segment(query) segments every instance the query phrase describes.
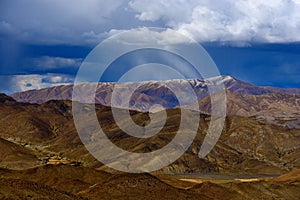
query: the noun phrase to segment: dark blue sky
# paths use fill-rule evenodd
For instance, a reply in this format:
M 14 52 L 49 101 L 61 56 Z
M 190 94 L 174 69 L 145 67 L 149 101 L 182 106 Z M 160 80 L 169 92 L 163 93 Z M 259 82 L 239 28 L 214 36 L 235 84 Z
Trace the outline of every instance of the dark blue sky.
M 115 1 L 84 1 L 76 3 L 72 1 L 39 1 L 31 0 L 24 2 L 3 0 L 0 4 L 0 92 L 10 93 L 23 90 L 47 87 L 55 85 L 72 83 L 80 64 L 93 48 L 104 39 L 116 33 L 120 30 L 124 30 L 144 26 L 148 27 L 152 26 L 173 29 L 193 37 L 202 45 L 214 60 L 222 75 L 231 75 L 239 79 L 258 85 L 266 85 L 282 87 L 293 87 L 300 88 L 300 16 L 297 11 L 300 6 L 298 0 L 286 2 L 274 0 L 277 4 L 263 6 L 257 2 L 252 4 L 261 10 L 250 9 L 244 4 L 252 1 L 238 1 L 234 4 L 227 1 L 218 1 L 220 7 L 208 2 L 187 1 L 184 5 L 179 1 L 173 0 L 170 8 L 160 1 L 154 1 L 148 5 L 143 1 L 135 0 Z M 215 18 L 209 14 L 214 13 Z
M 300 43 L 294 43 L 290 44 L 254 44 L 249 47 L 236 47 L 213 45 L 204 46 L 217 65 L 221 73 L 234 76 L 239 79 L 258 85 L 265 85 L 283 87 L 293 87 L 300 88 Z

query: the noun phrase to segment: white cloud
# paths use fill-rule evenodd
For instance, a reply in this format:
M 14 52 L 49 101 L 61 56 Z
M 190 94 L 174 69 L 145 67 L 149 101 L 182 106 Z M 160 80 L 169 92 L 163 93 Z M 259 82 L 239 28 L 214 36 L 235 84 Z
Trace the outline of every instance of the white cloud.
M 28 90 L 45 88 L 54 86 L 59 85 L 68 84 L 72 83 L 73 79 L 64 75 L 48 74 L 50 75 L 21 75 L 13 76 L 11 80 L 11 82 L 15 85 L 15 89 L 19 91 L 24 91 Z
M 42 78 L 42 83 L 50 84 L 54 85 L 52 84 L 59 84 L 66 83 L 64 84 L 71 83 L 75 80 L 73 78 L 65 75 L 64 75 L 49 74 L 45 76 L 41 76 Z
M 144 27 L 142 28 L 134 29 L 126 31 L 124 30 L 123 34 L 112 38 L 112 41 L 118 43 L 128 45 L 144 46 L 145 45 L 165 45 L 165 46 L 177 44 L 181 44 L 194 43 L 194 39 L 193 41 L 190 37 L 187 37 L 182 34 L 180 34 L 175 31 L 171 29 L 150 28 Z M 114 31 L 109 33 L 112 35 L 120 32 L 118 31 Z M 121 47 L 116 46 L 116 48 L 120 48 Z
M 184 34 L 194 37 L 198 41 L 206 41 L 233 42 L 237 44 L 245 44 L 253 42 L 291 42 L 300 41 L 300 4 L 299 0 L 270 0 L 266 1 L 258 0 L 151 0 L 112 0 L 108 1 L 102 0 L 80 0 L 76 1 L 70 0 L 46 0 L 42 1 L 36 0 L 32 0 L 16 2 L 5 0 L 1 3 L 0 26 L 0 33 L 9 34 L 22 41 L 30 43 L 49 44 L 95 45 L 107 37 L 121 30 L 125 30 L 145 26 L 150 26 L 169 27 L 179 31 Z
M 1 84 L 0 90 L 5 92 L 9 94 L 22 91 L 45 88 L 60 85 L 65 85 L 73 83 L 74 79 L 73 77 L 67 75 L 57 74 L 48 74 L 44 75 L 32 74 L 30 75 L 20 75 L 4 76 L 0 76 L 0 79 L 3 84 Z
M 125 30 L 115 29 L 111 29 L 111 30 L 99 33 L 95 33 L 94 31 L 84 32 L 82 35 L 82 36 L 87 43 L 90 44 L 96 44 L 105 39 L 116 34 L 120 33 L 127 30 L 123 29 Z
M 130 1 L 129 4 L 131 8 L 138 12 L 139 13 L 135 16 L 140 20 L 145 21 L 149 20 L 151 21 L 155 21 L 161 19 L 162 19 L 168 24 L 166 25 L 174 26 L 178 24 L 178 22 L 181 22 L 190 21 L 191 17 L 191 13 L 193 12 L 193 8 L 197 5 L 197 1 L 193 0 L 161 0 L 157 1 L 145 0 L 147 1 L 142 0 L 138 1 Z
M 291 42 L 300 41 L 300 5 L 299 0 L 272 0 L 268 1 L 254 0 L 238 0 L 234 1 L 228 0 L 193 1 L 173 0 L 174 1 L 166 0 L 150 0 L 146 1 L 142 0 L 132 0 L 129 4 L 134 11 L 139 13 L 135 16 L 140 20 L 148 20 L 153 21 L 162 20 L 168 25 L 184 34 L 190 35 L 199 41 L 204 41 L 235 42 L 239 43 L 258 42 Z
M 43 69 L 49 69 L 66 68 L 74 68 L 79 67 L 82 61 L 82 59 L 78 58 L 70 58 L 56 57 L 42 56 L 44 57 L 36 58 L 33 61 L 33 62 L 38 68 Z

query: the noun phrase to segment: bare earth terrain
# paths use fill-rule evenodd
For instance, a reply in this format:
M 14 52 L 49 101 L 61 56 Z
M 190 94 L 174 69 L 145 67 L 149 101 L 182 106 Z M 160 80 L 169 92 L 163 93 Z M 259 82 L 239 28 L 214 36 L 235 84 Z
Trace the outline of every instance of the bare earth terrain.
M 152 173 L 132 174 L 124 173 L 113 170 L 105 166 L 94 158 L 84 147 L 78 135 L 73 122 L 71 107 L 72 103 L 68 99 L 44 101 L 32 103 L 33 96 L 28 93 L 13 95 L 17 99 L 24 98 L 29 95 L 28 101 L 18 102 L 4 94 L 0 94 L 0 199 L 244 199 L 300 199 L 300 130 L 297 126 L 300 100 L 298 96 L 290 93 L 298 90 L 284 90 L 265 87 L 255 90 L 254 86 L 240 83 L 241 91 L 235 80 L 226 80 L 228 92 L 228 114 L 222 134 L 214 149 L 203 159 L 199 159 L 198 154 L 210 121 L 210 116 L 206 114 L 210 106 L 206 96 L 198 98 L 203 111 L 200 121 L 197 135 L 189 149 L 177 160 L 172 164 Z M 178 130 L 181 113 L 179 108 L 174 103 L 167 111 L 167 120 L 164 128 L 156 135 L 146 139 L 131 137 L 118 128 L 114 120 L 109 106 L 98 104 L 96 108 L 98 119 L 108 138 L 116 145 L 126 150 L 134 152 L 151 152 L 161 148 L 170 142 Z M 131 117 L 137 124 L 142 125 L 149 122 L 149 113 L 142 109 L 134 109 L 131 113 Z M 200 113 L 190 110 L 191 114 L 200 115 Z M 148 96 L 156 96 L 155 92 Z M 155 100 L 148 98 L 151 102 Z

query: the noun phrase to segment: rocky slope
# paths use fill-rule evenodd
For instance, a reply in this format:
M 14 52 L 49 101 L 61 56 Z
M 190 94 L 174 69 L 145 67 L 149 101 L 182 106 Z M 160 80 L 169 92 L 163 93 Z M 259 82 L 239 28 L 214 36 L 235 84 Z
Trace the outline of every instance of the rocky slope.
M 185 84 L 191 85 L 195 92 L 199 101 L 200 108 L 201 112 L 210 113 L 210 98 L 208 94 L 208 85 L 218 84 L 223 81 L 227 95 L 227 115 L 236 115 L 255 118 L 261 122 L 273 124 L 291 128 L 300 128 L 300 89 L 294 88 L 295 89 L 268 87 L 260 87 L 241 81 L 229 76 L 223 77 L 218 77 L 205 80 L 196 79 L 186 80 L 174 80 L 159 82 L 155 81 L 143 82 L 135 92 L 131 98 L 129 105 L 130 109 L 146 112 L 150 109 L 152 105 L 157 104 L 161 105 L 166 108 L 174 108 L 179 106 L 178 100 L 172 91 L 166 87 L 175 88 L 175 92 L 178 92 L 181 97 L 184 97 L 181 106 L 194 105 L 192 98 L 181 92 L 185 90 Z M 51 100 L 72 100 L 72 84 L 65 86 L 60 86 L 38 90 L 27 91 L 10 95 L 19 102 L 42 103 Z M 102 105 L 110 106 L 111 97 L 113 89 L 117 86 L 123 88 L 116 97 L 116 102 L 121 102 L 118 107 L 127 108 L 126 102 L 122 101 L 127 94 L 126 88 L 131 88 L 135 87 L 137 83 L 99 83 L 97 87 L 95 102 Z M 87 91 L 91 90 L 91 84 L 82 84 L 81 89 Z M 83 97 L 79 100 L 83 102 L 90 97 Z
M 300 95 L 293 94 L 273 93 L 269 93 L 258 95 L 243 94 L 233 93 L 227 90 L 226 92 L 227 106 L 227 115 L 234 116 L 234 115 L 254 118 L 264 123 L 273 124 L 289 128 L 300 128 Z M 211 101 L 210 97 L 205 97 L 198 102 L 199 106 L 200 104 L 201 111 L 206 113 L 210 113 L 211 105 Z
M 161 176 L 154 176 L 150 174 L 109 174 L 93 170 L 94 169 L 79 167 L 74 167 L 66 165 L 60 165 L 54 166 L 48 165 L 27 170 L 17 171 L 0 169 L 0 199 L 92 199 L 147 199 L 202 199 L 206 200 L 217 199 L 224 199 L 245 200 L 260 199 L 264 200 L 279 199 L 297 200 L 300 196 L 299 184 L 300 180 L 292 175 L 300 173 L 298 169 L 277 178 L 269 179 L 247 180 L 220 180 L 186 179 L 184 180 L 177 177 Z M 199 181 L 193 183 L 192 180 Z
M 189 83 L 195 91 L 199 100 L 206 96 L 207 96 L 207 86 L 217 84 L 223 82 L 226 89 L 232 93 L 241 94 L 258 95 L 274 93 L 288 94 L 292 95 L 296 94 L 300 94 L 300 89 L 296 88 L 292 89 L 287 88 L 265 87 L 260 87 L 241 81 L 229 76 L 225 76 L 221 77 L 217 77 L 205 80 L 200 79 L 180 80 L 158 81 L 152 81 L 137 83 L 98 83 L 95 98 L 95 102 L 100 104 L 109 106 L 110 102 L 111 94 L 115 86 L 133 88 L 138 84 L 142 84 L 135 92 L 132 98 L 135 102 L 130 107 L 141 110 L 145 109 L 156 100 L 155 103 L 159 103 L 167 108 L 172 108 L 179 105 L 176 104 L 174 95 L 167 87 L 167 86 L 178 89 L 175 91 L 180 91 L 185 83 Z M 38 103 L 42 103 L 51 100 L 71 100 L 72 98 L 73 85 L 64 85 L 37 90 L 32 90 L 13 94 L 10 96 L 19 102 Z M 82 89 L 87 90 L 91 90 L 90 84 L 84 83 L 82 85 Z M 195 103 L 188 100 L 185 100 L 187 104 Z M 122 90 L 126 93 L 128 91 Z
M 296 129 L 289 129 L 279 126 L 264 124 L 250 118 L 233 116 L 227 117 L 223 132 L 219 141 L 211 153 L 205 159 L 198 159 L 198 153 L 201 145 L 206 134 L 210 117 L 204 114 L 200 120 L 198 133 L 194 142 L 186 153 L 178 160 L 171 165 L 160 170 L 165 173 L 174 173 L 197 172 L 201 173 L 214 172 L 235 173 L 240 172 L 276 174 L 284 172 L 300 166 L 299 154 L 300 150 L 300 130 Z M 76 165 L 82 165 L 95 168 L 105 169 L 102 164 L 93 158 L 83 146 L 75 128 L 71 112 L 71 102 L 67 101 L 50 101 L 40 105 L 34 104 L 18 104 L 11 105 L 4 103 L 0 104 L 0 136 L 5 144 L 12 146 L 13 145 L 27 156 L 32 155 L 32 165 L 39 165 L 47 163 L 66 163 Z M 137 152 L 147 152 L 157 150 L 169 143 L 176 134 L 179 126 L 180 118 L 180 109 L 171 109 L 167 110 L 167 120 L 164 128 L 156 135 L 147 139 L 136 138 L 128 135 L 121 130 L 114 121 L 110 107 L 98 105 L 96 110 L 100 124 L 110 140 L 120 147 L 127 150 Z M 146 123 L 149 119 L 148 114 L 135 111 L 131 113 L 131 117 L 137 124 Z M 16 160 L 14 166 L 18 168 L 22 167 L 20 160 Z M 187 111 L 194 115 L 199 113 L 192 111 Z M 7 154 L 1 166 L 6 166 L 5 162 Z M 14 150 L 10 154 L 15 155 Z M 37 158 L 39 162 L 34 162 Z
M 121 173 L 110 169 L 92 157 L 82 144 L 74 125 L 71 110 L 72 103 L 68 101 L 60 101 L 54 100 L 39 104 L 18 103 L 3 93 L 0 97 L 0 168 L 0 199 L 7 199 L 43 198 L 50 199 L 175 199 L 230 199 L 299 199 L 300 184 L 297 170 L 300 168 L 300 130 L 262 123 L 256 119 L 238 116 L 227 116 L 224 129 L 219 141 L 212 151 L 203 159 L 198 158 L 199 150 L 207 131 L 210 116 L 203 114 L 199 124 L 198 132 L 194 141 L 186 153 L 172 164 L 152 174 L 131 174 Z M 140 153 L 154 151 L 168 144 L 177 132 L 180 120 L 181 113 L 179 108 L 167 109 L 167 121 L 164 128 L 155 136 L 145 139 L 134 138 L 124 133 L 114 122 L 110 107 L 97 105 L 96 110 L 99 121 L 109 139 L 116 145 L 126 150 Z M 149 122 L 149 114 L 132 110 L 131 117 L 139 125 Z M 236 179 L 243 176 L 252 177 L 263 177 L 256 179 Z M 271 179 L 263 178 L 266 174 L 271 177 L 286 174 L 277 178 Z M 195 115 L 200 113 L 189 110 L 191 114 Z M 231 178 L 216 178 L 230 175 Z M 201 175 L 212 177 L 203 179 Z M 190 173 L 193 178 L 184 176 Z M 234 97 L 229 101 L 235 101 Z

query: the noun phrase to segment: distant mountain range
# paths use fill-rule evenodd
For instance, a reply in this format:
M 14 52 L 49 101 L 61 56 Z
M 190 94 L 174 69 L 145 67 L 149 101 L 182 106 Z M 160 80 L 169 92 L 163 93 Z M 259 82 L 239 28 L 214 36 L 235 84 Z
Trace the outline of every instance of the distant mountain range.
M 199 199 L 200 194 L 203 199 L 275 199 L 299 199 L 300 138 L 299 119 L 300 96 L 299 89 L 286 89 L 267 87 L 258 87 L 235 79 L 231 77 L 218 77 L 214 81 L 223 81 L 226 87 L 227 101 L 227 115 L 222 133 L 217 143 L 210 153 L 204 158 L 199 159 L 198 153 L 208 130 L 211 118 L 209 114 L 211 104 L 207 89 L 209 81 L 197 80 L 187 80 L 193 87 L 197 94 L 198 102 L 191 102 L 187 96 L 185 104 L 194 103 L 200 104 L 201 112 L 207 113 L 201 116 L 197 135 L 188 150 L 178 159 L 173 163 L 151 174 L 129 174 L 117 172 L 109 168 L 98 161 L 88 152 L 79 137 L 74 124 L 72 113 L 72 85 L 49 88 L 18 93 L 8 96 L 0 93 L 0 199 L 16 199 L 20 198 L 79 199 L 110 199 L 114 197 L 124 199 L 141 199 L 145 194 L 146 199 Z M 121 84 L 129 87 L 136 83 L 99 83 L 96 98 L 98 103 L 95 110 L 102 128 L 108 138 L 116 145 L 125 150 L 132 152 L 144 153 L 156 151 L 170 142 L 177 133 L 181 117 L 181 111 L 174 96 L 164 85 L 157 82 L 152 81 L 143 83 L 133 96 L 130 106 L 135 110 L 130 112 L 133 121 L 140 125 L 150 120 L 146 109 L 155 102 L 166 106 L 167 119 L 164 128 L 157 134 L 149 138 L 138 138 L 132 137 L 121 130 L 115 122 L 109 105 L 112 89 L 115 84 Z M 173 80 L 167 82 L 180 90 L 185 80 Z M 190 115 L 200 114 L 193 110 L 188 110 Z M 121 123 L 128 126 L 128 119 L 124 119 Z M 196 122 L 187 120 L 188 127 Z M 186 179 L 194 176 L 198 179 Z M 283 175 L 276 178 L 270 178 L 278 175 Z M 189 129 L 181 131 L 189 133 Z M 90 84 L 85 84 L 86 90 Z M 91 138 L 96 134 L 91 132 Z
M 213 78 L 215 83 L 222 81 L 224 85 L 227 90 L 233 93 L 241 94 L 258 95 L 274 93 L 279 93 L 284 94 L 295 95 L 300 94 L 300 88 L 283 88 L 264 86 L 256 86 L 239 80 L 233 77 L 229 76 L 222 76 Z M 51 100 L 72 100 L 72 95 L 73 85 L 62 85 L 53 87 L 36 90 L 31 90 L 12 94 L 11 97 L 20 102 L 37 103 L 39 104 Z M 144 102 L 144 106 L 146 107 L 147 101 L 159 100 L 164 102 L 169 100 L 167 99 L 162 100 L 162 97 L 167 97 L 171 96 L 170 91 L 167 90 L 166 86 L 168 85 L 177 86 L 180 90 L 180 86 L 184 80 L 180 80 L 158 81 L 150 81 L 142 82 L 142 86 L 138 89 L 133 97 L 135 100 L 143 98 Z M 108 82 L 103 83 L 99 82 L 97 87 L 96 98 L 96 103 L 100 104 L 105 105 L 109 104 L 109 99 L 113 89 L 114 85 L 120 85 L 126 87 L 132 87 L 137 84 L 133 82 L 122 83 Z M 207 85 L 211 83 L 202 79 L 189 79 L 188 81 L 200 99 L 207 95 Z M 133 105 L 133 107 L 143 109 L 143 106 Z M 86 88 L 88 88 L 88 82 L 87 84 Z M 171 105 L 166 107 L 173 107 Z
M 227 115 L 236 115 L 248 117 L 253 117 L 264 123 L 270 123 L 284 126 L 292 128 L 300 128 L 300 88 L 282 88 L 263 86 L 256 86 L 239 80 L 230 76 L 221 76 L 206 80 L 198 79 L 159 81 L 152 81 L 142 82 L 140 86 L 133 95 L 130 101 L 129 108 L 137 111 L 147 112 L 153 104 L 159 104 L 167 108 L 174 108 L 179 106 L 176 96 L 166 87 L 171 85 L 180 94 L 181 90 L 184 89 L 184 84 L 189 83 L 195 91 L 201 111 L 210 114 L 210 99 L 208 89 L 208 84 L 218 84 L 221 80 L 224 84 L 227 95 Z M 73 85 L 64 85 L 37 90 L 33 90 L 16 93 L 11 95 L 16 101 L 26 103 L 36 103 L 40 104 L 52 100 L 72 100 Z M 130 88 L 135 87 L 137 83 L 132 82 L 130 83 L 98 83 L 95 98 L 95 103 L 103 105 L 110 106 L 112 92 L 115 86 L 120 86 Z M 120 108 L 127 108 L 122 99 L 122 95 L 126 95 L 125 89 L 120 92 L 117 101 L 120 102 Z M 194 104 L 189 96 L 185 96 L 183 106 Z M 80 86 L 85 90 L 91 90 L 90 83 L 84 83 Z M 82 97 L 84 103 L 86 97 Z M 91 96 L 94 93 L 90 92 Z

